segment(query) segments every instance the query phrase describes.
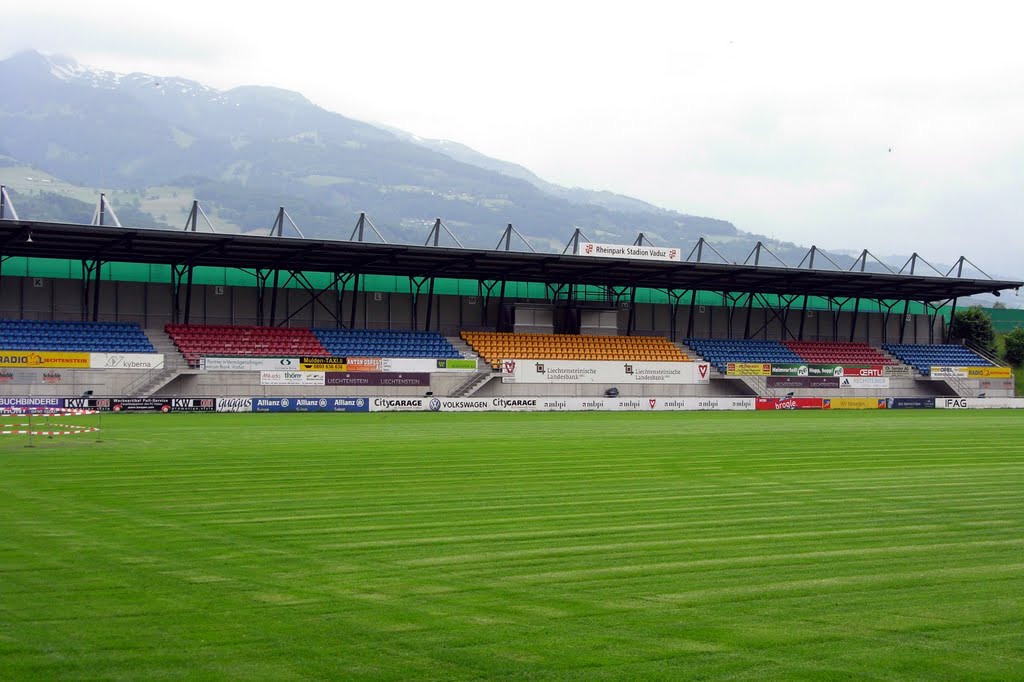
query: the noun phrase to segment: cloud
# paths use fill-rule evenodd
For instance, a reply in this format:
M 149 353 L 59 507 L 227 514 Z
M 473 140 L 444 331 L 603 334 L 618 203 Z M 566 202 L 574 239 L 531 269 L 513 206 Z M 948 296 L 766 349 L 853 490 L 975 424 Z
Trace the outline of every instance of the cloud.
M 392 125 L 423 136 L 452 139 L 525 166 L 552 182 L 629 194 L 680 211 L 732 220 L 742 229 L 808 245 L 921 254 L 950 262 L 963 252 L 987 269 L 1024 275 L 1016 254 L 1022 249 L 1020 183 L 1024 157 L 1024 51 L 1019 50 L 1020 11 L 1009 3 L 930 4 L 925 12 L 916 5 L 866 0 L 855 9 L 818 2 L 698 2 L 556 3 L 528 0 L 508 6 L 466 1 L 324 4 L 295 0 L 283 10 L 256 2 L 241 12 L 230 4 L 180 0 L 172 5 L 105 0 L 85 4 L 53 0 L 45 6 L 14 0 L 5 9 L 0 54 L 27 47 L 63 53 L 103 68 L 188 77 L 219 87 L 260 83 L 298 90 L 322 106 L 349 116 Z
M 19 51 L 32 49 L 47 53 L 72 56 L 82 62 L 112 62 L 120 64 L 156 63 L 185 61 L 206 62 L 222 59 L 225 55 L 223 47 L 209 37 L 199 33 L 174 32 L 161 21 L 147 22 L 126 21 L 123 17 L 112 17 L 94 14 L 66 16 L 21 11 L 8 14 L 5 9 L 4 29 L 0 36 L 0 54 L 8 55 Z

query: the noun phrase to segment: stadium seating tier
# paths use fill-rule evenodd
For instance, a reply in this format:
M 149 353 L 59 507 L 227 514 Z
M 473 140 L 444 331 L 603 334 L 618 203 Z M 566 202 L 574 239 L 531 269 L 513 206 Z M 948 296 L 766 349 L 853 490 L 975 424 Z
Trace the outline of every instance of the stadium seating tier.
M 211 355 L 265 357 L 324 356 L 344 357 L 355 356 L 405 358 L 461 358 L 461 354 L 439 333 L 406 331 L 268 327 L 248 326 L 167 324 L 165 329 L 190 366 L 199 366 L 202 357 Z
M 155 353 L 154 347 L 138 323 L 120 322 L 18 320 L 0 320 L 0 348 L 7 350 L 16 350 L 112 353 Z
M 461 337 L 495 369 L 500 368 L 500 362 L 505 359 L 623 361 L 684 362 L 689 360 L 688 356 L 662 336 L 617 336 L 521 333 L 508 333 L 484 331 L 463 331 Z
M 993 366 L 991 362 L 967 348 L 962 346 L 950 344 L 938 344 L 934 345 L 920 344 L 883 344 L 882 348 L 906 364 L 910 365 L 924 375 L 929 375 L 932 366 Z

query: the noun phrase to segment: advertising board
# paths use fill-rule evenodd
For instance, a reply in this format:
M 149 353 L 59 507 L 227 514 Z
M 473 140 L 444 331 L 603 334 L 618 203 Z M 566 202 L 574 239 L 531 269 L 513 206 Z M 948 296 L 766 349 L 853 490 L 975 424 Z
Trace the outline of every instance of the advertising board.
M 770 376 L 772 373 L 772 365 L 769 363 L 727 363 L 726 368 L 726 376 Z
M 164 356 L 160 354 L 142 354 L 126 353 L 122 354 L 102 353 L 89 353 L 89 367 L 95 369 L 138 369 L 147 370 L 164 368 Z
M 905 397 L 903 398 L 887 398 L 887 409 L 930 409 L 935 408 L 935 398 L 911 397 Z
M 90 365 L 90 353 L 9 350 L 0 350 L 0 367 L 33 368 L 73 368 L 88 369 Z
M 110 402 L 110 411 L 115 412 L 160 412 L 167 413 L 172 410 L 170 399 L 154 398 L 112 398 Z
M 501 362 L 502 383 L 576 384 L 581 383 L 618 384 L 709 384 L 709 363 L 677 362 L 630 362 L 608 361 L 542 360 L 507 359 Z
M 234 357 L 206 357 L 201 359 L 201 368 L 210 371 L 258 371 L 293 370 L 299 367 L 299 357 L 289 358 L 284 357 L 268 358 Z
M 1024 398 L 934 398 L 935 408 L 944 409 L 1020 409 L 1024 408 Z
M 369 398 L 353 398 L 349 397 L 339 398 L 274 398 L 252 397 L 251 402 L 251 412 L 369 412 Z
M 325 372 L 298 371 L 260 371 L 260 384 L 266 386 L 325 386 Z
M 66 376 L 60 369 L 36 370 L 2 369 L 0 372 L 0 385 L 13 384 L 23 385 L 30 384 L 57 385 L 64 383 Z
M 216 411 L 224 413 L 248 413 L 253 411 L 253 398 L 244 398 L 230 397 L 228 398 L 217 398 L 216 403 Z
M 385 411 L 423 411 L 427 404 L 427 398 L 392 398 L 382 397 L 369 399 L 370 407 L 370 411 L 374 412 Z
M 849 397 L 847 398 L 823 398 L 822 403 L 823 409 L 844 410 L 887 409 L 887 398 L 859 398 Z
M 1009 379 L 1013 377 L 1011 368 L 1007 367 L 965 367 L 967 378 L 974 379 Z
M 874 389 L 889 388 L 890 381 L 889 377 L 879 376 L 844 376 L 840 382 L 840 388 L 845 389 Z
M 839 389 L 841 379 L 838 377 L 827 376 L 821 377 L 794 377 L 772 376 L 766 378 L 766 387 L 770 388 L 793 389 Z
M 755 410 L 784 410 L 807 409 L 823 409 L 823 400 L 820 398 L 770 398 L 760 397 L 755 399 Z
M 894 365 L 883 365 L 883 375 L 890 377 L 909 378 L 914 376 L 914 369 L 908 365 Z
M 841 377 L 845 376 L 858 377 L 880 377 L 884 375 L 884 365 L 872 366 L 862 365 L 858 366 L 834 364 L 780 363 L 772 363 L 770 367 L 770 375 L 775 376 L 816 377 Z
M 996 367 L 992 366 L 984 367 L 956 367 L 942 366 L 942 367 L 930 367 L 930 376 L 934 379 L 959 378 L 982 379 L 1009 379 L 1013 377 L 1011 368 L 1007 367 Z
M 327 371 L 325 375 L 325 386 L 430 386 L 430 373 L 398 373 L 376 372 L 343 372 Z
M 681 261 L 680 249 L 671 247 L 662 247 L 607 244 L 581 241 L 578 245 L 578 249 L 575 255 L 602 258 L 622 258 L 667 261 Z
M 171 400 L 171 410 L 175 412 L 212 412 L 216 411 L 216 399 L 212 398 L 176 398 Z
M 588 397 L 515 397 L 465 398 L 450 398 L 404 399 L 381 398 L 371 400 L 371 411 L 422 410 L 438 412 L 543 411 L 560 411 L 564 412 L 585 411 L 742 411 L 755 409 L 755 398 L 734 398 L 660 397 L 652 398 L 636 397 L 628 398 Z
M 53 397 L 0 397 L 0 409 L 8 408 L 36 408 L 47 407 L 60 408 L 64 407 L 64 399 Z
M 332 371 L 352 373 L 362 372 L 377 373 L 414 373 L 459 372 L 476 371 L 478 361 L 467 359 L 404 358 L 354 357 L 321 358 L 303 357 L 299 367 L 302 371 Z
M 299 358 L 299 365 L 298 369 L 302 371 L 321 371 L 336 370 L 345 371 L 347 363 L 347 358 L 343 357 L 323 356 L 304 356 Z

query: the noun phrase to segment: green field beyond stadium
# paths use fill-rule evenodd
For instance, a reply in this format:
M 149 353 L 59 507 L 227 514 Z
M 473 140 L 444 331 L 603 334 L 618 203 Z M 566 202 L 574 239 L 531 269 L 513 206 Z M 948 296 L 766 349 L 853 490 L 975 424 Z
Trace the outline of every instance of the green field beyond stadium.
M 1024 419 L 1010 411 L 907 410 L 862 412 L 583 414 L 121 415 L 103 419 L 102 443 L 91 436 L 49 440 L 0 440 L 0 678 L 381 679 L 695 678 L 1020 679 L 1024 665 Z

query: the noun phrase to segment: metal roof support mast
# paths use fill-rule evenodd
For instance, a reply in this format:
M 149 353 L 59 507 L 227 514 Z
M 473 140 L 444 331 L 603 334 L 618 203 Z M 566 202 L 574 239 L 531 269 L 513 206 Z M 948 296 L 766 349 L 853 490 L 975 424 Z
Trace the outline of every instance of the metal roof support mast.
M 0 220 L 8 219 L 13 220 L 20 220 L 15 209 L 5 186 L 0 185 Z

